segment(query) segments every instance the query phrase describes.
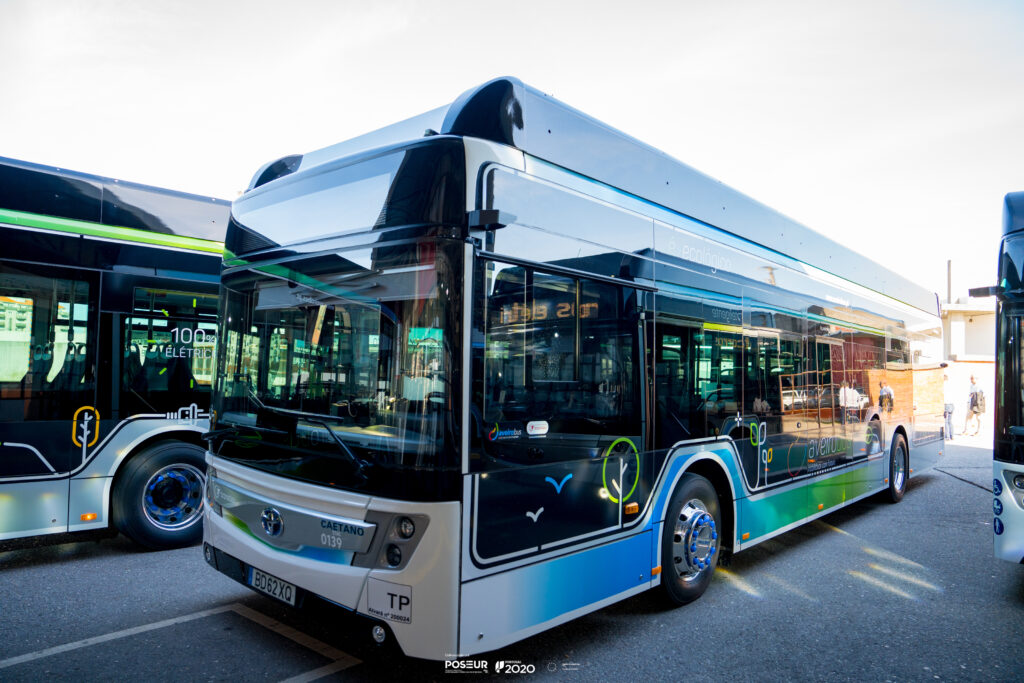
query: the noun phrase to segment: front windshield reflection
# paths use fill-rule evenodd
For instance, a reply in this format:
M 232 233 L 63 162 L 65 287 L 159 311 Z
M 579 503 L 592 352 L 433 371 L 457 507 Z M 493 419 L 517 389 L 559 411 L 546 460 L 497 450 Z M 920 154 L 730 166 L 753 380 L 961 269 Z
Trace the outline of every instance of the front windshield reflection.
M 351 254 L 316 256 L 282 265 L 260 267 L 225 276 L 222 293 L 224 340 L 218 400 L 218 427 L 233 427 L 237 433 L 222 454 L 283 474 L 320 483 L 360 488 L 377 467 L 435 467 L 450 464 L 439 462 L 451 423 L 453 358 L 449 295 L 443 274 L 450 270 L 445 255 L 432 240 L 399 247 L 380 247 Z

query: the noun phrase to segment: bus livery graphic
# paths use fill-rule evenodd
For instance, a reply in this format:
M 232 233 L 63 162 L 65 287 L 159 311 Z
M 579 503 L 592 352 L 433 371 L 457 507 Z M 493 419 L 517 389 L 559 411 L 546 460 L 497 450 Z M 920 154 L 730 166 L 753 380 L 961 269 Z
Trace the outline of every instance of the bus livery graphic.
M 698 172 L 514 79 L 501 78 L 470 90 L 446 107 L 357 139 L 268 163 L 233 203 L 221 287 L 204 527 L 205 558 L 217 571 L 290 605 L 322 598 L 362 616 L 377 638 L 393 638 L 408 655 L 436 659 L 489 652 L 643 591 L 658 589 L 672 605 L 697 600 L 712 580 L 718 560 L 876 493 L 898 502 L 911 472 L 924 471 L 941 453 L 942 405 L 920 387 L 941 384 L 941 328 L 934 294 Z M 313 560 L 310 553 L 338 542 L 320 534 L 322 519 L 366 530 L 344 562 Z M 272 504 L 287 531 L 272 539 L 261 530 L 259 512 Z

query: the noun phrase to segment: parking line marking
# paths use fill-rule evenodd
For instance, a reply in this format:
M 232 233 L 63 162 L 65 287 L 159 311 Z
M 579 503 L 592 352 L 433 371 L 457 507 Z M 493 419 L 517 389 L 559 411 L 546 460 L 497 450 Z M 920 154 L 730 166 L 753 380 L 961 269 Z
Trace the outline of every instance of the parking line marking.
M 85 639 L 6 659 L 0 661 L 0 669 L 2 669 L 91 646 L 124 638 L 227 612 L 233 612 L 306 648 L 332 661 L 328 664 L 314 670 L 286 679 L 290 683 L 305 683 L 351 667 L 362 663 L 361 660 L 241 604 L 234 603 L 219 607 Z
M 344 668 L 362 663 L 360 660 L 350 655 L 289 626 L 281 623 L 257 611 L 237 603 L 232 606 L 233 611 L 242 616 L 323 656 L 328 659 L 332 660 L 332 664 L 345 663 Z
M 361 661 L 353 658 L 347 658 L 355 662 L 339 660 L 314 670 L 281 681 L 278 683 L 308 683 L 348 668 Z
M 35 652 L 22 655 L 0 661 L 0 669 L 1 669 L 94 645 L 119 639 L 146 632 L 163 628 L 233 610 L 236 605 L 227 605 L 216 608 L 157 622 L 151 624 L 139 626 L 54 647 Z

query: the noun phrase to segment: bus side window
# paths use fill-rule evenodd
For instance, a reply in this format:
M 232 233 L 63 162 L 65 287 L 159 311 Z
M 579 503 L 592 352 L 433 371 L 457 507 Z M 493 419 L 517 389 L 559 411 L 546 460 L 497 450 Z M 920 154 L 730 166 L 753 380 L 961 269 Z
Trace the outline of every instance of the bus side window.
M 0 476 L 44 474 L 50 471 L 65 472 L 72 466 L 72 453 L 63 425 L 68 424 L 79 406 L 95 406 L 96 318 L 96 287 L 91 275 L 56 267 L 17 266 L 0 263 L 0 436 L 0 441 L 31 446 L 7 447 L 0 444 Z M 54 423 L 53 429 L 37 424 L 44 421 Z
M 637 441 L 641 432 L 639 369 L 636 357 L 639 347 L 637 303 L 633 291 L 625 287 L 487 261 L 483 286 L 486 294 L 477 314 L 483 321 L 483 343 L 475 353 L 474 393 L 480 404 L 481 450 L 492 463 L 531 464 L 601 457 L 608 444 L 623 436 Z
M 88 281 L 49 277 L 3 265 L 3 286 L 0 290 L 0 385 L 4 401 L 3 420 L 70 419 L 71 414 L 67 412 L 76 401 L 91 401 L 95 382 L 95 309 L 90 297 L 94 290 Z
M 656 440 L 657 448 L 669 447 L 678 441 L 704 437 L 705 421 L 698 409 L 700 403 L 696 395 L 696 364 L 697 343 L 694 337 L 699 330 L 695 327 L 674 325 L 670 322 L 658 320 L 655 324 L 656 343 L 655 368 Z
M 121 410 L 124 416 L 146 413 L 172 413 L 195 404 L 200 411 L 209 408 L 209 396 L 212 385 L 216 340 L 216 301 L 212 295 L 184 292 L 175 292 L 139 287 L 135 292 L 132 315 L 123 317 L 121 336 L 123 352 L 121 398 Z

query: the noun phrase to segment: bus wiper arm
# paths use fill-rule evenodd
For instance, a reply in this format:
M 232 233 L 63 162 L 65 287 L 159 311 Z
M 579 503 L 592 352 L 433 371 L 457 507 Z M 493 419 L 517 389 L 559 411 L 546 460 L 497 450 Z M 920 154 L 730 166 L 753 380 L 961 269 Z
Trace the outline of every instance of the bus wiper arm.
M 346 455 L 351 464 L 355 467 L 356 475 L 361 477 L 365 476 L 362 471 L 367 464 L 367 462 L 357 457 L 347 444 L 330 427 L 327 421 L 322 419 L 304 416 L 300 418 L 304 421 L 322 426 L 334 440 L 340 448 Z
M 223 428 L 210 431 L 203 433 L 200 438 L 203 440 L 208 442 L 226 434 L 235 433 L 238 431 L 237 427 L 232 426 L 232 427 Z
M 328 433 L 339 447 L 346 458 L 355 468 L 358 476 L 365 476 L 362 471 L 368 463 L 357 457 L 351 449 L 330 427 L 327 420 L 343 421 L 343 418 L 331 415 L 312 415 L 306 412 L 271 406 L 265 406 L 253 392 L 250 397 L 263 409 L 269 412 L 293 417 L 297 420 L 301 420 L 324 427 Z

